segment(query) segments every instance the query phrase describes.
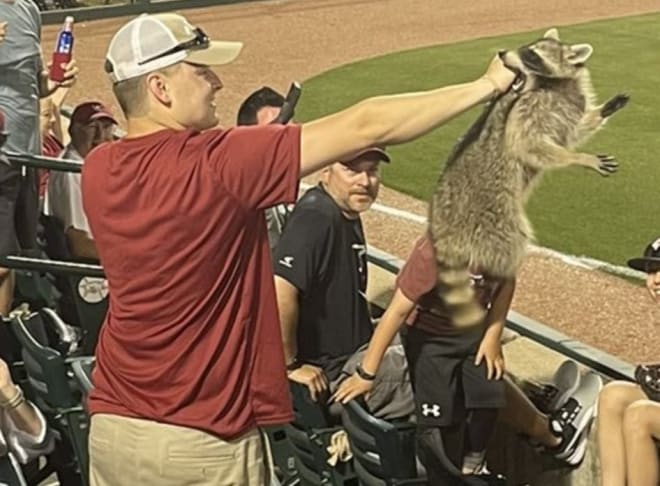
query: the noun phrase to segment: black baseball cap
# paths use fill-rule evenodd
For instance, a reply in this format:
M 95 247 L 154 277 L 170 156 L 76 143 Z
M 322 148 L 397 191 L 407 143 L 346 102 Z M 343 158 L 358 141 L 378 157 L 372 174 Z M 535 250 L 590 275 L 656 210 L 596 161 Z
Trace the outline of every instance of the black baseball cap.
M 632 268 L 648 273 L 660 271 L 660 238 L 657 238 L 646 247 L 643 257 L 635 258 L 628 260 L 628 265 Z
M 388 163 L 391 161 L 389 155 L 384 147 L 374 146 L 363 149 L 351 156 L 345 160 L 340 161 L 344 164 L 349 164 L 366 155 L 375 155 L 379 161 L 382 161 Z

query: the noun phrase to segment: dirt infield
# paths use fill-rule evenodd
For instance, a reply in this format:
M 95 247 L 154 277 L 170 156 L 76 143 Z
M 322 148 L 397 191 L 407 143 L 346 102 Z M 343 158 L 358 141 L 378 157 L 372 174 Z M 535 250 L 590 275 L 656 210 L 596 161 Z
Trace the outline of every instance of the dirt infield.
M 292 79 L 303 80 L 332 67 L 382 54 L 418 47 L 474 38 L 570 24 L 591 20 L 660 11 L 660 0 L 584 0 L 577 2 L 570 0 L 516 0 L 445 2 L 434 0 L 275 0 L 187 11 L 185 15 L 194 23 L 200 24 L 211 37 L 246 42 L 240 59 L 220 72 L 225 87 L 220 97 L 223 124 L 232 124 L 239 101 L 257 87 L 268 84 L 284 91 Z M 570 266 L 558 260 L 530 255 L 525 262 L 514 301 L 514 310 L 554 327 L 571 336 L 633 362 L 655 360 L 660 346 L 660 310 L 640 287 L 611 276 Z M 80 23 L 76 27 L 76 56 L 82 71 L 79 83 L 73 88 L 68 102 L 74 103 L 84 99 L 97 98 L 116 107 L 110 88 L 102 69 L 103 57 L 111 36 L 126 18 Z M 365 218 L 367 237 L 372 244 L 404 259 L 423 227 L 372 211 Z M 425 203 L 384 188 L 380 202 L 425 215 Z M 44 27 L 44 53 L 51 51 L 57 28 Z M 489 59 L 484 54 L 483 67 Z M 640 251 L 646 243 L 640 241 Z

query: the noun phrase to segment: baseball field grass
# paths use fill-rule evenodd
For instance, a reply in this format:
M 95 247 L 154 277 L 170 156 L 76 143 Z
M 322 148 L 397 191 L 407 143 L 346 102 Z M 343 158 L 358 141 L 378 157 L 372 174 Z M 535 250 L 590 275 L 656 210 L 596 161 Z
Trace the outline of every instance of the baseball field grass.
M 598 100 L 602 102 L 623 91 L 632 97 L 628 106 L 612 118 L 606 127 L 580 150 L 614 155 L 620 163 L 619 172 L 607 178 L 585 168 L 568 168 L 546 174 L 528 204 L 528 213 L 533 224 L 539 244 L 570 254 L 585 255 L 622 266 L 629 257 L 639 254 L 649 240 L 660 235 L 660 97 L 660 47 L 657 34 L 660 14 L 655 14 L 558 27 L 562 41 L 572 43 L 590 43 L 595 49 L 588 63 Z M 540 30 L 501 37 L 487 38 L 396 53 L 340 67 L 305 81 L 297 118 L 302 121 L 328 114 L 369 96 L 430 89 L 471 80 L 481 75 L 491 57 L 500 49 L 517 47 L 541 37 L 545 31 Z M 417 141 L 390 148 L 393 162 L 383 169 L 383 178 L 386 185 L 423 200 L 430 198 L 442 167 L 453 145 L 482 110 L 477 107 Z

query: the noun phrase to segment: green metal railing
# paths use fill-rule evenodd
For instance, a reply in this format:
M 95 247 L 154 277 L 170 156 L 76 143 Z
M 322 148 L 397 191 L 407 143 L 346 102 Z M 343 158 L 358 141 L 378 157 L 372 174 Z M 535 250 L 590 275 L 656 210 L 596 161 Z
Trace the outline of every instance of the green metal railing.
M 102 278 L 106 278 L 102 267 L 98 265 L 86 264 L 22 256 L 18 255 L 5 255 L 0 257 L 0 267 L 21 270 L 27 270 L 39 272 L 46 272 L 58 275 L 75 275 Z
M 634 376 L 634 369 L 633 365 L 607 353 L 565 335 L 546 325 L 542 324 L 514 311 L 510 311 L 507 317 L 507 327 L 525 337 L 584 365 L 602 374 L 614 379 L 623 379 L 632 380 Z M 397 274 L 403 265 L 403 261 L 377 249 L 370 248 L 367 254 L 368 261 L 373 264 L 389 272 Z
M 9 161 L 14 165 L 24 166 L 32 168 L 39 168 L 58 171 L 80 173 L 82 169 L 82 164 L 78 161 L 69 160 L 49 157 L 29 155 L 29 154 L 8 153 L 6 154 Z

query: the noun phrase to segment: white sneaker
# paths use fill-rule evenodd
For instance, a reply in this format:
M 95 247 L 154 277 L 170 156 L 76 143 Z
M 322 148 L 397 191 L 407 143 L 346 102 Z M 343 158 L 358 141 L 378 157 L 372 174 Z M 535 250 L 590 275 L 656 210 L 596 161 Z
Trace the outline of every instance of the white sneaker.
M 586 447 L 588 440 L 588 435 L 595 415 L 598 396 L 603 386 L 601 377 L 593 372 L 588 372 L 583 376 L 579 387 L 568 399 L 564 405 L 550 415 L 550 426 L 552 433 L 562 439 L 560 445 L 552 449 L 547 449 L 547 452 L 572 465 L 578 465 L 582 460 L 586 451 Z

